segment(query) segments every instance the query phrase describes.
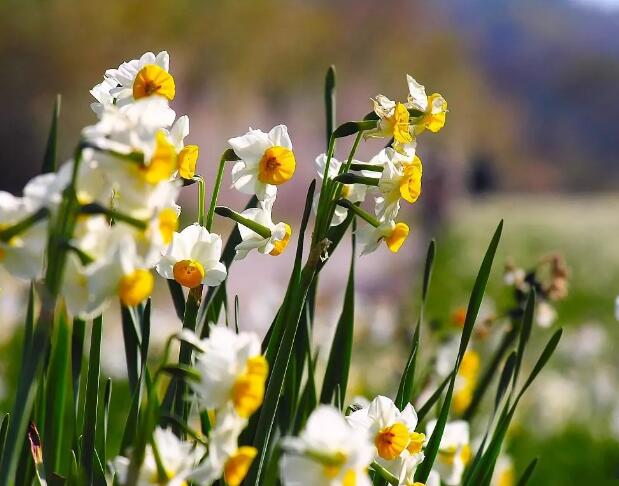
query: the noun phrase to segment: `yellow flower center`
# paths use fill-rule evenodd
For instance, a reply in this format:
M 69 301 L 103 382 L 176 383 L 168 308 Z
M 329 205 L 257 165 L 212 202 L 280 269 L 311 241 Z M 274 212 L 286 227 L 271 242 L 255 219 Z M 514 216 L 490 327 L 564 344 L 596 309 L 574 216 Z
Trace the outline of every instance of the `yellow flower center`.
M 133 84 L 133 96 L 135 100 L 153 95 L 159 95 L 171 100 L 175 98 L 175 85 L 174 78 L 166 71 L 157 65 L 150 64 L 143 67 L 137 74 Z
M 407 427 L 401 423 L 396 423 L 382 429 L 376 434 L 374 441 L 379 456 L 386 460 L 393 460 L 399 456 L 404 449 L 408 446 L 410 439 L 410 435 Z
M 423 118 L 423 123 L 431 132 L 438 132 L 445 124 L 447 105 L 446 101 L 438 92 L 428 96 L 428 111 Z
M 412 135 L 410 134 L 409 121 L 410 115 L 405 105 L 398 102 L 396 105 L 394 113 L 391 121 L 393 125 L 393 136 L 396 142 L 402 144 L 412 142 Z
M 453 395 L 452 408 L 455 413 L 459 415 L 465 412 L 472 400 L 473 394 L 473 388 L 471 384 L 467 383 L 461 388 Z
M 472 452 L 471 448 L 469 444 L 465 444 L 462 448 L 460 454 L 462 462 L 466 465 L 469 463 L 472 457 Z
M 186 145 L 180 152 L 178 155 L 178 169 L 180 177 L 184 179 L 192 179 L 195 174 L 196 167 L 197 161 L 199 154 L 199 147 L 196 145 Z
M 244 479 L 253 461 L 257 454 L 257 449 L 249 446 L 242 446 L 233 454 L 229 457 L 224 466 L 224 477 L 225 481 L 228 486 L 239 486 Z
M 263 355 L 258 355 L 248 359 L 245 371 L 237 377 L 232 389 L 232 400 L 235 409 L 240 416 L 245 418 L 251 416 L 261 405 L 264 397 L 265 385 L 266 379 L 268 375 L 268 363 Z
M 476 381 L 478 374 L 480 366 L 480 359 L 479 355 L 476 351 L 472 350 L 467 350 L 462 358 L 460 368 L 458 374 L 459 375 L 466 378 L 471 381 Z
M 169 179 L 177 168 L 177 156 L 175 148 L 167 139 L 164 133 L 161 131 L 156 134 L 156 147 L 148 165 L 141 166 L 142 176 L 145 181 L 150 184 L 155 184 Z
M 282 146 L 275 146 L 267 149 L 264 153 L 259 163 L 258 180 L 267 184 L 279 185 L 285 183 L 293 177 L 296 167 L 296 163 L 294 155 L 292 151 Z
M 510 466 L 500 472 L 497 483 L 497 486 L 513 486 L 515 479 L 514 469 Z
M 456 446 L 452 446 L 450 447 L 439 451 L 439 456 L 442 462 L 448 465 L 453 465 L 458 451 Z M 470 447 L 468 444 L 464 444 L 460 450 L 460 460 L 466 465 L 469 463 L 472 456 L 472 452 Z
M 349 469 L 344 475 L 342 479 L 342 486 L 355 486 L 357 483 L 357 474 L 355 470 L 351 469 Z
M 404 243 L 408 236 L 410 231 L 409 227 L 404 223 L 397 223 L 391 234 L 384 239 L 390 251 L 396 254 Z
M 274 247 L 269 254 L 272 256 L 278 256 L 284 252 L 289 242 L 291 235 L 291 227 L 285 223 L 285 233 L 284 237 L 280 240 L 274 242 Z
M 183 286 L 189 288 L 193 288 L 200 285 L 205 275 L 205 270 L 201 263 L 195 260 L 189 259 L 176 262 L 173 267 L 173 274 L 176 281 Z
M 346 198 L 348 198 L 351 192 L 351 185 L 345 184 L 343 185 L 342 186 L 341 193 L 341 197 Z
M 159 214 L 158 220 L 159 222 L 159 230 L 163 241 L 166 245 L 172 242 L 174 232 L 178 229 L 178 217 L 175 209 L 171 208 L 164 208 Z
M 419 197 L 421 193 L 422 165 L 420 158 L 416 155 L 412 162 L 404 165 L 403 167 L 404 171 L 402 178 L 400 180 L 400 196 L 410 203 L 414 203 Z
M 122 303 L 126 306 L 131 307 L 136 306 L 144 300 L 151 294 L 154 284 L 154 278 L 150 271 L 143 269 L 138 269 L 133 272 L 122 277 L 119 283 L 118 290 L 118 294 Z
M 422 451 L 426 438 L 425 434 L 421 433 L 413 432 L 410 435 L 410 441 L 406 449 L 412 454 L 416 454 Z

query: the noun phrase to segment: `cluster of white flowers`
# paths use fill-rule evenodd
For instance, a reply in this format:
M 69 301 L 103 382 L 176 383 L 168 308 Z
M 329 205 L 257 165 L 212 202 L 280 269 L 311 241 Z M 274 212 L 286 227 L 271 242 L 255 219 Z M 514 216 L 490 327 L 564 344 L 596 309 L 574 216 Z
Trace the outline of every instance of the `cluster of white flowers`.
M 390 473 L 403 486 L 421 486 L 414 479 L 415 472 L 424 459 L 424 448 L 436 425 L 436 421 L 428 422 L 425 434 L 416 431 L 418 420 L 413 406 L 409 403 L 401 412 L 391 399 L 379 395 L 367 406 L 356 410 L 346 416 L 332 406 L 320 406 L 309 417 L 305 428 L 298 437 L 285 437 L 282 444 L 284 452 L 280 465 L 282 480 L 286 486 L 315 485 L 343 486 L 372 485 L 367 469 L 372 465 L 378 465 Z M 439 446 L 439 452 L 425 486 L 439 486 L 441 482 L 449 486 L 456 486 L 461 483 L 464 471 L 471 458 L 468 422 L 456 421 L 447 424 Z
M 368 193 L 374 197 L 374 215 L 367 213 L 362 210 L 353 208 L 368 224 L 360 227 L 359 236 L 363 247 L 362 254 L 370 253 L 376 250 L 382 241 L 394 253 L 399 250 L 407 238 L 410 230 L 407 224 L 396 221 L 402 199 L 410 204 L 415 203 L 421 194 L 422 162 L 416 152 L 418 135 L 426 129 L 437 132 L 444 126 L 447 108 L 446 100 L 439 94 L 426 95 L 425 88 L 407 74 L 409 93 L 407 103 L 397 103 L 382 95 L 378 95 L 373 99 L 374 113 L 378 120 L 376 128 L 364 132 L 365 137 L 391 138 L 393 142 L 368 161 L 350 160 L 346 165 L 323 153 L 316 158 L 316 168 L 321 179 L 325 176 L 325 168 L 328 161 L 327 178 L 334 179 L 342 173 L 344 166 L 352 177 L 350 183 L 344 183 L 340 195 L 350 203 L 354 204 L 363 203 Z M 330 225 L 340 225 L 347 216 L 347 206 L 337 206 Z

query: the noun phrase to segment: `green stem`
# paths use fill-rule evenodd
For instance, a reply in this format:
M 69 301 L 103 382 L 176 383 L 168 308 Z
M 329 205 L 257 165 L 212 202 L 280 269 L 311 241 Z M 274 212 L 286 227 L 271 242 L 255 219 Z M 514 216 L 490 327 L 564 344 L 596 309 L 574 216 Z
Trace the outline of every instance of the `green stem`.
M 220 206 L 215 208 L 215 213 L 223 217 L 226 217 L 233 220 L 242 225 L 245 226 L 261 236 L 266 239 L 270 238 L 272 234 L 270 229 L 250 219 L 244 217 L 240 214 L 226 207 Z
M 329 190 L 329 178 L 328 178 L 330 163 L 333 156 L 335 145 L 335 137 L 332 133 L 329 142 L 326 158 L 326 162 L 323 174 L 323 179 L 316 214 L 315 228 L 312 240 L 312 246 L 322 239 L 321 238 L 322 232 L 321 233 L 322 226 L 324 201 Z
M 49 216 L 49 210 L 43 207 L 38 210 L 32 214 L 23 219 L 17 223 L 1 231 L 0 232 L 0 241 L 4 242 L 8 242 L 14 237 L 20 234 L 25 231 L 32 226 L 37 222 Z
M 205 227 L 210 231 L 212 225 L 208 223 L 205 217 L 205 192 L 206 190 L 205 185 L 205 181 L 203 177 L 198 175 L 192 178 L 198 182 L 198 221 L 199 225 Z M 212 216 L 211 218 L 211 224 L 212 222 Z
M 376 227 L 380 226 L 380 222 L 373 216 L 358 206 L 345 199 L 339 199 L 336 204 L 353 211 L 357 215 L 373 226 Z
M 134 218 L 126 214 L 103 206 L 96 203 L 92 203 L 80 206 L 79 211 L 82 214 L 92 215 L 93 214 L 103 214 L 115 221 L 123 222 L 135 227 L 140 230 L 144 230 L 148 227 L 148 223 L 146 221 Z
M 370 164 L 362 163 L 352 163 L 350 166 L 350 170 L 355 171 L 366 171 L 379 172 L 383 172 L 384 168 L 383 166 L 379 165 Z
M 369 466 L 374 470 L 374 471 L 390 484 L 395 486 L 399 486 L 399 479 L 382 466 L 375 461 Z
M 342 184 L 361 184 L 369 186 L 379 186 L 379 178 L 363 176 L 352 173 L 344 173 L 338 176 L 333 180 Z
M 217 203 L 218 197 L 221 187 L 225 166 L 226 161 L 231 160 L 235 160 L 236 156 L 231 150 L 226 150 L 221 156 L 217 174 L 208 212 L 205 226 L 209 232 L 211 231 L 215 210 Z

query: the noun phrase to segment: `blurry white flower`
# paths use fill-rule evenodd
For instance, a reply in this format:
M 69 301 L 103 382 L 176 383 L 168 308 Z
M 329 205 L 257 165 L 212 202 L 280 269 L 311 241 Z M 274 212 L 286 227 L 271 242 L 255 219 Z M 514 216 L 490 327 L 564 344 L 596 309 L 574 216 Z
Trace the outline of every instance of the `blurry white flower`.
M 18 278 L 33 279 L 40 277 L 42 273 L 45 250 L 47 242 L 47 221 L 43 220 L 36 222 L 31 226 L 20 233 L 12 237 L 7 241 L 0 241 L 0 265 L 7 269 L 7 271 Z M 32 205 L 26 198 L 18 198 L 7 192 L 0 190 L 0 230 L 5 230 L 18 223 L 34 213 Z
M 74 243 L 92 262 L 83 262 L 74 254 L 70 254 L 65 273 L 63 292 L 69 311 L 72 315 L 90 318 L 102 312 L 112 297 L 118 297 L 124 305 L 131 307 L 137 305 L 150 296 L 154 285 L 154 277 L 137 251 L 136 244 L 129 229 L 124 225 L 108 226 L 102 218 L 89 218 L 91 225 L 84 237 Z
M 187 478 L 204 453 L 204 447 L 192 443 L 179 440 L 170 429 L 162 429 L 158 427 L 154 432 L 153 437 L 157 450 L 157 454 L 167 478 L 160 478 L 154 451 L 151 445 L 147 445 L 143 463 L 140 470 L 136 486 L 157 486 L 163 484 L 167 486 L 185 486 Z M 126 484 L 130 461 L 127 457 L 118 456 L 113 461 L 113 468 L 120 485 Z
M 618 322 L 619 320 L 619 297 L 618 295 L 615 299 L 615 318 Z
M 490 484 L 492 486 L 513 486 L 516 482 L 514 466 L 512 459 L 506 455 L 500 455 L 497 461 Z
M 286 486 L 368 486 L 372 484 L 366 471 L 373 458 L 375 450 L 370 441 L 366 432 L 360 429 L 352 428 L 338 410 L 331 406 L 321 405 L 312 412 L 300 437 L 285 437 L 282 443 L 284 451 L 280 464 L 282 482 Z
M 292 149 L 292 144 L 285 125 L 278 125 L 268 133 L 252 129 L 243 136 L 232 138 L 228 141 L 233 150 L 240 159 L 233 167 L 232 172 L 233 186 L 238 190 L 247 194 L 255 194 L 260 201 L 276 196 L 277 186 L 290 180 L 294 174 L 296 166 L 295 158 Z
M 269 230 L 271 234 L 270 237 L 262 236 L 252 229 L 242 224 L 238 226 L 242 241 L 235 248 L 236 252 L 235 259 L 239 260 L 245 258 L 250 251 L 256 249 L 263 254 L 269 254 L 273 256 L 277 256 L 284 252 L 289 242 L 291 235 L 291 228 L 287 223 L 281 222 L 274 225 L 271 214 L 274 198 L 258 202 L 258 208 L 251 208 L 242 212 L 241 216 Z
M 388 220 L 375 227 L 369 224 L 364 224 L 361 228 L 357 230 L 359 241 L 362 247 L 361 255 L 365 255 L 374 252 L 383 240 L 391 252 L 397 253 L 407 238 L 410 231 L 409 227 L 405 223 Z
M 233 405 L 236 412 L 241 418 L 248 418 L 262 403 L 268 371 L 268 364 L 265 358 L 261 353 L 261 344 L 257 334 L 242 332 L 238 334 L 226 327 L 214 326 L 210 328 L 210 334 L 208 338 L 200 340 L 192 333 L 184 333 L 183 338 L 192 342 L 201 351 L 197 353 L 195 366 L 201 375 L 200 381 L 190 383 L 197 396 L 201 409 L 217 409 L 229 403 Z
M 172 242 L 165 252 L 160 262 L 157 266 L 157 272 L 166 279 L 173 279 L 186 288 L 192 288 L 202 284 L 215 287 L 225 280 L 227 273 L 225 265 L 220 262 L 222 245 L 222 241 L 219 235 L 210 232 L 196 222 L 179 233 L 174 232 Z
M 425 440 L 425 434 L 414 432 L 417 425 L 417 415 L 413 407 L 410 403 L 400 412 L 392 400 L 383 396 L 377 396 L 368 407 L 352 412 L 346 419 L 352 427 L 366 431 L 375 446 L 376 461 L 397 477 L 411 475 L 411 470 L 423 460 L 423 447 Z
M 117 69 L 109 69 L 105 72 L 104 81 L 92 88 L 91 93 L 98 102 L 90 105 L 95 113 L 100 114 L 105 107 L 113 104 L 117 106 L 122 107 L 136 100 L 155 95 L 171 100 L 175 97 L 175 83 L 173 78 L 169 73 L 169 55 L 165 50 L 155 55 L 151 52 L 147 52 L 137 59 L 122 63 Z
M 238 438 L 246 423 L 245 419 L 239 418 L 236 414 L 226 413 L 218 413 L 209 435 L 209 453 L 203 464 L 199 465 L 193 472 L 190 477 L 192 481 L 198 484 L 207 486 L 223 476 L 226 485 L 233 486 L 239 486 L 245 477 L 257 453 L 255 447 L 244 446 L 238 447 Z
M 415 124 L 414 131 L 416 135 L 427 129 L 433 132 L 437 132 L 444 126 L 447 109 L 447 103 L 443 96 L 435 92 L 431 96 L 426 95 L 425 87 L 420 84 L 411 76 L 407 74 L 407 81 L 409 89 L 408 106 L 425 113 Z
M 367 193 L 367 186 L 363 184 L 344 184 L 342 187 L 341 197 L 355 203 L 364 201 Z M 331 226 L 336 226 L 342 223 L 346 218 L 348 210 L 340 205 L 336 205 L 333 217 L 331 222 Z M 318 176 L 322 179 L 324 176 L 324 170 L 326 166 L 327 155 L 323 153 L 316 157 L 315 162 Z M 342 166 L 341 162 L 332 157 L 329 165 L 328 178 L 332 179 L 338 175 Z M 320 196 L 320 192 L 316 192 L 313 207 L 315 213 L 317 209 L 317 204 Z M 360 163 L 357 161 L 353 160 L 352 163 Z
M 557 313 L 555 309 L 551 304 L 547 302 L 542 300 L 536 305 L 535 314 L 535 318 L 536 322 L 539 326 L 543 328 L 547 328 L 551 326 L 555 321 L 557 317 Z
M 469 462 L 471 458 L 471 452 L 469 430 L 469 425 L 466 421 L 458 420 L 446 424 L 439 446 L 439 452 L 437 456 L 433 467 L 440 476 L 441 481 L 448 486 L 456 486 L 460 484 L 466 466 Z M 431 437 L 436 425 L 436 419 L 427 424 L 426 431 L 426 436 Z

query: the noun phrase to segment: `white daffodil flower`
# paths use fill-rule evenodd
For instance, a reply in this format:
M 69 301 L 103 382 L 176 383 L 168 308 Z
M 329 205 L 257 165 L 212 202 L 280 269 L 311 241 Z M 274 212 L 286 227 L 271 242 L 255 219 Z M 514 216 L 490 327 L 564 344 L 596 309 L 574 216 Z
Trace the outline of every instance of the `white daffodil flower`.
M 209 454 L 204 463 L 195 468 L 189 479 L 198 484 L 209 486 L 222 476 L 228 486 L 239 486 L 245 477 L 257 453 L 257 449 L 249 446 L 238 446 L 238 438 L 241 432 L 246 425 L 247 421 L 236 414 L 225 411 L 217 411 L 216 419 L 209 434 Z
M 408 110 L 409 105 L 393 101 L 383 95 L 378 94 L 373 100 L 374 111 L 379 118 L 376 129 L 368 131 L 363 135 L 366 137 L 372 137 L 389 138 L 393 137 L 394 141 L 393 146 L 395 150 L 399 151 L 402 146 L 409 144 L 414 140 L 410 125 L 410 115 Z
M 183 115 L 176 120 L 169 131 L 169 139 L 176 149 L 178 156 L 178 175 L 184 179 L 191 179 L 195 174 L 197 161 L 199 154 L 199 147 L 196 145 L 184 145 L 184 139 L 189 135 L 189 119 L 187 115 Z
M 260 130 L 251 129 L 243 136 L 232 138 L 228 141 L 233 150 L 240 159 L 233 167 L 232 172 L 233 187 L 246 194 L 254 194 L 262 201 L 276 196 L 277 186 L 286 182 L 293 177 L 296 166 L 295 156 L 292 150 L 292 144 L 286 125 L 278 125 L 266 133 Z
M 156 486 L 164 484 L 168 486 L 186 486 L 188 478 L 194 468 L 199 462 L 205 451 L 203 446 L 179 440 L 170 429 L 164 429 L 157 427 L 154 432 L 153 438 L 156 445 L 158 458 L 162 466 L 166 477 L 161 479 L 154 450 L 151 445 L 147 445 L 143 462 L 139 472 L 137 486 Z M 116 478 L 121 485 L 126 484 L 130 461 L 127 457 L 118 456 L 113 461 L 113 468 L 116 474 Z
M 39 278 L 42 274 L 45 251 L 47 240 L 47 232 L 48 224 L 46 220 L 36 222 L 19 234 L 14 236 L 7 241 L 0 241 L 0 264 L 13 276 L 24 279 L 32 279 Z M 7 192 L 0 190 L 0 230 L 6 230 L 33 214 L 36 209 L 27 198 L 18 198 Z
M 270 237 L 263 236 L 243 224 L 239 224 L 239 231 L 241 236 L 242 242 L 235 247 L 236 254 L 234 259 L 239 260 L 245 258 L 250 251 L 255 249 L 264 254 L 269 254 L 273 256 L 277 256 L 284 252 L 289 242 L 291 235 L 291 227 L 286 223 L 282 222 L 275 224 L 272 220 L 272 209 L 274 198 L 263 201 L 259 201 L 257 208 L 251 208 L 242 212 L 241 216 L 258 224 L 270 231 Z
M 447 103 L 443 96 L 437 93 L 428 96 L 423 85 L 419 84 L 412 76 L 407 75 L 407 82 L 409 89 L 408 106 L 425 113 L 420 120 L 415 123 L 414 132 L 418 134 L 427 129 L 433 132 L 437 132 L 444 126 L 447 109 Z
M 460 484 L 466 467 L 470 461 L 472 454 L 470 444 L 469 424 L 466 421 L 458 420 L 446 424 L 443 435 L 440 442 L 439 451 L 434 464 L 434 468 L 439 475 L 442 482 L 448 486 L 456 486 Z M 430 438 L 436 425 L 436 419 L 427 424 L 426 435 Z
M 367 432 L 374 443 L 377 462 L 399 478 L 409 477 L 414 473 L 413 469 L 422 461 L 424 456 L 422 451 L 425 440 L 425 434 L 414 432 L 418 422 L 416 412 L 410 403 L 400 412 L 392 400 L 383 396 L 377 396 L 368 407 L 352 412 L 346 419 L 352 427 L 361 429 Z
M 261 341 L 255 333 L 236 333 L 227 327 L 213 326 L 207 339 L 200 340 L 192 333 L 183 332 L 183 339 L 190 341 L 201 351 L 197 353 L 195 367 L 200 372 L 201 378 L 199 382 L 192 382 L 191 385 L 201 409 L 219 409 L 231 403 L 236 414 L 245 420 L 262 404 L 265 384 L 268 373 L 268 364 L 261 352 Z
M 536 305 L 535 314 L 535 320 L 538 326 L 545 328 L 550 328 L 555 321 L 557 317 L 557 312 L 555 308 L 548 302 L 544 300 L 540 300 L 540 302 Z
M 100 314 L 107 306 L 112 298 L 118 297 L 123 304 L 130 307 L 136 306 L 150 296 L 154 285 L 154 277 L 137 251 L 136 243 L 131 233 L 131 229 L 121 224 L 106 227 L 105 222 L 99 223 L 97 218 L 89 218 L 92 222 L 84 237 L 74 245 L 86 256 L 93 261 L 85 263 L 74 255 L 69 258 L 63 286 L 63 293 L 69 312 L 75 316 L 90 318 Z
M 374 456 L 375 450 L 370 441 L 366 431 L 351 427 L 339 410 L 327 405 L 320 405 L 311 414 L 299 437 L 285 437 L 282 443 L 284 454 L 280 462 L 281 478 L 284 486 L 371 486 L 371 481 L 366 471 Z
M 98 116 L 107 106 L 113 105 L 123 107 L 139 99 L 155 95 L 171 100 L 175 97 L 175 84 L 174 79 L 169 73 L 169 55 L 165 50 L 156 55 L 151 52 L 147 52 L 137 59 L 122 63 L 117 69 L 108 69 L 105 73 L 104 80 L 99 84 L 93 87 L 90 92 L 97 101 L 90 106 Z
M 490 484 L 492 486 L 514 486 L 516 483 L 515 471 L 512 459 L 506 455 L 500 455 L 496 464 Z
M 379 246 L 383 240 L 391 252 L 396 253 L 398 252 L 406 240 L 410 231 L 409 227 L 405 223 L 399 222 L 397 223 L 393 220 L 388 220 L 380 223 L 378 227 L 375 227 L 370 224 L 365 224 L 356 231 L 362 248 L 361 255 L 365 255 L 374 252 Z
M 378 183 L 378 196 L 376 200 L 376 215 L 381 219 L 395 219 L 399 211 L 401 198 L 410 203 L 416 202 L 421 193 L 422 164 L 420 158 L 415 155 L 415 145 L 410 145 L 403 148 L 404 154 L 400 154 L 389 148 L 385 149 L 379 155 L 377 160 L 384 159 L 384 168 Z
M 367 186 L 363 184 L 344 184 L 342 188 L 341 197 L 355 203 L 364 201 L 367 193 Z M 331 226 L 339 226 L 346 218 L 349 210 L 337 204 L 331 222 Z M 318 176 L 323 180 L 327 157 L 324 153 L 316 157 L 315 162 Z M 329 165 L 328 178 L 332 179 L 340 173 L 342 163 L 336 159 L 332 157 Z M 318 191 L 314 196 L 313 205 L 313 209 L 316 213 L 320 194 Z M 374 174 L 361 171 L 363 175 L 373 176 Z M 358 161 L 353 159 L 353 163 L 361 163 Z
M 216 286 L 225 280 L 227 273 L 225 265 L 221 261 L 222 241 L 220 236 L 209 231 L 195 222 L 178 233 L 174 232 L 170 246 L 166 249 L 162 258 L 156 269 L 161 276 L 167 279 L 173 279 L 183 286 L 189 288 L 197 287 L 199 285 Z

